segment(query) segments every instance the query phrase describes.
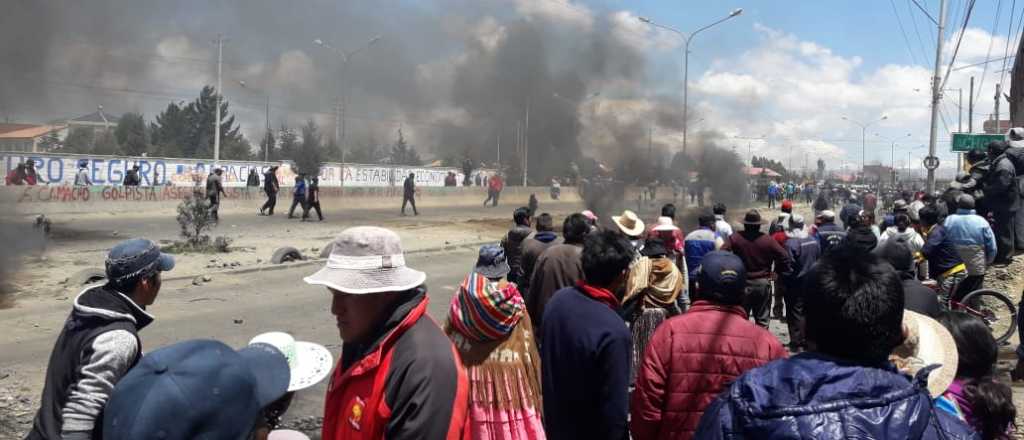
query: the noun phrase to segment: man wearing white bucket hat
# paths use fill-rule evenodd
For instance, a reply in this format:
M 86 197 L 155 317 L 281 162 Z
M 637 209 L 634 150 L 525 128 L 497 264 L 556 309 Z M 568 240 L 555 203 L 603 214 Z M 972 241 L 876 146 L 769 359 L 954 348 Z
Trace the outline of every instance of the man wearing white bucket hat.
M 310 342 L 296 341 L 292 335 L 282 332 L 268 332 L 256 336 L 249 343 L 250 347 L 256 344 L 266 344 L 277 348 L 286 358 L 290 374 L 290 380 L 285 395 L 263 410 L 262 418 L 259 422 L 255 431 L 254 440 L 261 440 L 266 439 L 289 440 L 309 439 L 303 433 L 280 431 L 271 431 L 279 426 L 281 418 L 289 407 L 295 393 L 319 383 L 330 373 L 333 361 L 332 355 L 324 346 Z
M 427 316 L 426 274 L 406 266 L 400 239 L 393 231 L 377 227 L 357 227 L 344 230 L 332 243 L 332 251 L 324 268 L 304 280 L 309 284 L 325 286 L 332 294 L 331 313 L 335 315 L 343 343 L 341 357 L 333 372 L 326 398 L 322 436 L 323 440 L 402 438 L 440 439 L 461 437 L 467 414 L 468 400 L 468 378 L 452 343 L 435 322 Z

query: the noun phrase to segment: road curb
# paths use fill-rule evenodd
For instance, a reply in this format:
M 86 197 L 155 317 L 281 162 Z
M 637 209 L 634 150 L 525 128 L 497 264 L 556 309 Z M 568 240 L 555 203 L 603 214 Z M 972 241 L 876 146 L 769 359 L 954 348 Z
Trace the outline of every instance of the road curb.
M 260 272 L 281 270 L 314 265 L 324 261 L 327 259 L 315 258 L 312 258 L 304 260 L 280 264 L 275 264 L 253 267 L 249 267 L 215 271 L 210 271 L 197 274 L 183 275 L 162 278 L 166 282 L 185 280 L 191 280 L 198 276 L 207 275 L 236 275 Z M 495 242 L 492 240 L 481 241 L 434 247 L 411 250 L 404 253 L 408 255 L 439 252 L 456 250 L 462 248 L 469 248 Z

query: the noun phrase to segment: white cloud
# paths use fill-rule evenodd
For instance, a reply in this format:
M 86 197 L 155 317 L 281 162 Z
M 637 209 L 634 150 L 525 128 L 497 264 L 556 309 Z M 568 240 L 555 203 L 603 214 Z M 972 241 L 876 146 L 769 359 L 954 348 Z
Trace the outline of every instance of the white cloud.
M 705 109 L 714 109 L 708 116 L 710 124 L 731 136 L 752 137 L 768 137 L 764 143 L 750 142 L 755 154 L 770 155 L 786 162 L 793 154 L 794 166 L 801 165 L 805 155 L 812 165 L 819 157 L 825 158 L 830 167 L 838 167 L 844 160 L 858 166 L 861 160 L 861 128 L 842 117 L 868 122 L 887 116 L 887 120 L 872 123 L 867 130 L 866 153 L 868 162 L 879 161 L 888 164 L 890 159 L 890 142 L 881 139 L 913 134 L 899 145 L 914 146 L 927 142 L 930 122 L 930 69 L 920 66 L 891 64 L 865 69 L 860 56 L 845 56 L 816 42 L 802 40 L 794 35 L 756 24 L 754 28 L 762 37 L 757 45 L 742 53 L 713 60 L 710 67 L 690 83 L 690 102 L 703 117 Z M 948 97 L 945 103 L 950 129 L 956 130 L 955 91 L 951 106 Z M 947 166 L 951 163 L 948 142 L 939 144 L 937 149 Z M 975 53 L 976 49 L 966 36 L 960 55 Z M 961 87 L 965 78 L 951 76 L 948 87 Z M 742 155 L 747 141 L 737 141 Z M 940 134 L 940 140 L 948 139 L 948 134 Z M 940 133 L 945 133 L 944 127 L 940 124 Z
M 652 49 L 662 51 L 674 50 L 682 45 L 682 37 L 670 31 L 641 21 L 639 16 L 630 11 L 616 11 L 609 15 L 609 20 L 612 25 L 612 34 L 620 41 L 637 50 L 647 50 Z
M 594 24 L 594 13 L 587 7 L 580 3 L 576 3 L 569 0 L 515 0 L 516 9 L 519 14 L 529 19 L 541 19 L 588 29 Z

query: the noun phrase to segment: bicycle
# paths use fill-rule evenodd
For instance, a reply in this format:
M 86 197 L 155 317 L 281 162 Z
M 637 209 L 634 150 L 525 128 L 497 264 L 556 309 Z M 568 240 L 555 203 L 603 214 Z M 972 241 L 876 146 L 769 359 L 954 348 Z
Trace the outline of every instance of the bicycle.
M 990 329 L 998 344 L 1002 344 L 1009 340 L 1017 326 L 1017 308 L 1010 298 L 1001 292 L 991 289 L 979 289 L 963 295 L 957 300 L 954 295 L 950 295 L 945 304 L 946 310 L 961 311 L 978 317 L 983 320 Z M 934 280 L 924 280 L 924 284 L 938 293 L 940 285 Z M 956 292 L 958 284 L 954 284 L 951 292 Z

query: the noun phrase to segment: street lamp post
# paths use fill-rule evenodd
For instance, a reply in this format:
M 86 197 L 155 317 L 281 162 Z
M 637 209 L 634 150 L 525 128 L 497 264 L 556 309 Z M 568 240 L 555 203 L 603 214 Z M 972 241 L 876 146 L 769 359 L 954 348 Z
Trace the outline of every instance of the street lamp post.
M 910 137 L 913 135 L 909 133 L 905 136 L 901 136 L 891 139 L 883 137 L 880 133 L 875 133 L 875 136 L 887 141 L 891 142 L 891 185 L 895 186 L 896 180 L 895 155 L 895 148 L 898 140 L 900 140 L 906 137 Z
M 882 121 L 887 120 L 887 116 L 883 115 L 880 119 L 866 123 L 864 123 L 851 119 L 846 116 L 842 116 L 842 119 L 850 122 L 861 127 L 862 129 L 862 176 L 863 176 L 866 163 L 866 128 L 878 122 Z
M 381 39 L 381 36 L 374 36 L 363 45 L 347 52 L 339 48 L 333 46 L 329 43 L 319 38 L 313 40 L 313 44 L 335 52 L 340 57 L 341 63 L 340 68 L 341 78 L 338 92 L 340 96 L 336 97 L 335 114 L 335 134 L 334 138 L 341 150 L 341 161 L 344 163 L 346 150 L 345 145 L 345 119 L 341 112 L 347 111 L 347 94 L 345 89 L 347 85 L 347 67 L 352 57 L 356 54 L 367 49 Z
M 688 63 L 689 47 L 693 37 L 697 34 L 714 26 L 732 18 L 738 16 L 743 12 L 742 8 L 737 8 L 728 15 L 710 24 L 696 30 L 687 35 L 680 31 L 672 27 L 654 22 L 651 18 L 639 17 L 639 20 L 650 25 L 671 31 L 677 34 L 684 39 L 684 67 L 683 90 L 683 154 L 686 155 L 687 151 L 687 145 L 688 88 Z
M 264 162 L 269 162 L 270 135 L 271 129 L 269 120 L 270 114 L 270 99 L 269 92 L 265 91 L 261 92 L 248 86 L 244 80 L 238 80 L 238 84 L 243 88 L 250 90 L 257 93 L 263 93 L 266 101 L 265 125 L 266 132 L 265 135 L 265 149 Z

